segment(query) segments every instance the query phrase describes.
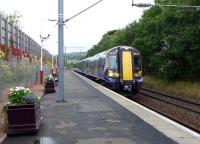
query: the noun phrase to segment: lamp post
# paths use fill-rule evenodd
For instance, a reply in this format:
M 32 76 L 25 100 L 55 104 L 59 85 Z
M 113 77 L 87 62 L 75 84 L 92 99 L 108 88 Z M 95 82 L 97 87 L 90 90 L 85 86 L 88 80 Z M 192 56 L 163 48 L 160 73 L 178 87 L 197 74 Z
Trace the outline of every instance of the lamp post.
M 57 55 L 52 55 L 52 59 L 51 66 L 52 70 L 51 71 L 53 76 L 54 71 L 56 74 L 57 72 Z
M 58 73 L 58 68 L 57 70 L 58 64 L 58 55 L 56 55 L 56 59 L 55 60 L 56 62 L 55 63 L 56 73 Z
M 43 44 L 44 40 L 47 40 L 49 38 L 50 34 L 49 34 L 45 37 L 44 38 L 41 34 L 40 36 L 41 42 L 41 52 L 40 65 L 40 84 L 43 84 Z
M 67 67 L 67 56 L 66 49 L 67 47 L 65 45 L 65 67 Z
M 53 76 L 53 66 L 54 60 L 54 56 L 52 54 L 52 71 L 51 72 Z

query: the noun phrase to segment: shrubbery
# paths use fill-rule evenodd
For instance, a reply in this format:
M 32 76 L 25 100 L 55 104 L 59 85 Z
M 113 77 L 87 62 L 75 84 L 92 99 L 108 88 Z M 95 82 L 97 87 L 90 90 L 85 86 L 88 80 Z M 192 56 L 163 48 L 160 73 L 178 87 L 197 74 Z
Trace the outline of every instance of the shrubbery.
M 124 28 L 119 30 L 113 30 L 104 34 L 101 40 L 98 44 L 93 46 L 87 53 L 87 57 L 94 55 L 100 52 L 118 45 L 126 45 L 131 46 L 141 51 L 142 57 L 143 67 L 144 73 L 150 74 L 168 81 L 185 80 L 196 81 L 200 81 L 200 59 L 199 61 L 200 53 L 200 43 L 199 38 L 200 30 L 199 26 L 200 20 L 200 16 L 199 11 L 195 8 L 166 7 L 158 7 L 154 6 L 145 11 L 142 17 L 138 22 L 134 22 L 130 24 Z M 158 0 L 155 1 L 160 4 L 189 5 L 200 5 L 200 1 L 194 0 L 187 0 L 183 1 L 177 0 L 166 0 L 164 1 Z

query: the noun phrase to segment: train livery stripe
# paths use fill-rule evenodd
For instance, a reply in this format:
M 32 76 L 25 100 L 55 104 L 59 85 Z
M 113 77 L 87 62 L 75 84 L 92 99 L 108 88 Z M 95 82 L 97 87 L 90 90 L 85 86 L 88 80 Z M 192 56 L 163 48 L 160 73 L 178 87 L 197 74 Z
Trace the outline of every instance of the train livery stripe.
M 132 81 L 133 80 L 133 76 L 132 61 L 132 56 L 131 51 L 123 51 L 122 54 L 122 61 L 123 75 L 123 80 Z

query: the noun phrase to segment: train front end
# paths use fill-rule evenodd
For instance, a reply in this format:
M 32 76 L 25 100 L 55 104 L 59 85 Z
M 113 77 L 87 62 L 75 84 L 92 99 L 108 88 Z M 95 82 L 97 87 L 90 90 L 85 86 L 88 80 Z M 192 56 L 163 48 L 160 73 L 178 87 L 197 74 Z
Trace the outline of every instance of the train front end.
M 109 77 L 113 77 L 117 80 L 116 81 L 113 87 L 120 88 L 124 90 L 133 91 L 131 92 L 137 93 L 138 91 L 141 87 L 143 83 L 142 69 L 141 62 L 141 56 L 139 51 L 133 48 L 124 46 L 122 46 L 115 49 L 114 49 L 109 53 L 108 58 L 109 67 L 108 74 Z
M 142 69 L 141 62 L 141 56 L 139 51 L 133 48 L 127 47 L 123 47 L 119 48 L 119 68 L 120 78 L 120 82 L 123 87 L 123 89 L 131 91 L 137 93 L 138 91 L 141 87 L 143 83 Z

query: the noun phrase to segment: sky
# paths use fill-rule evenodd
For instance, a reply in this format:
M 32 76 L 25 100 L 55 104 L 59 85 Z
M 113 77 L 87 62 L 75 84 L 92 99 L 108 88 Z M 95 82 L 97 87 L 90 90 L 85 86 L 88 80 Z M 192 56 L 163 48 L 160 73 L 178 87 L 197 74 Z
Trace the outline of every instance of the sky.
M 146 8 L 131 7 L 132 0 L 104 0 L 98 4 L 94 7 L 90 9 L 78 16 L 65 23 L 64 32 L 64 41 L 67 53 L 72 52 L 81 52 L 86 51 L 99 42 L 104 34 L 108 31 L 123 28 L 132 22 L 139 19 L 143 13 Z M 49 39 L 43 42 L 43 47 L 49 51 L 52 55 L 58 54 L 58 28 L 56 22 L 48 21 L 48 19 L 53 19 L 57 20 L 58 10 L 58 0 L 0 0 L 0 11 L 3 11 L 7 14 L 11 14 L 17 11 L 23 16 L 21 20 L 21 30 L 31 37 L 40 44 L 40 35 L 44 36 L 50 35 Z M 99 0 L 64 0 L 64 18 L 67 19 L 71 17 L 89 6 L 97 2 Z M 134 0 L 135 3 L 153 3 L 154 0 Z

